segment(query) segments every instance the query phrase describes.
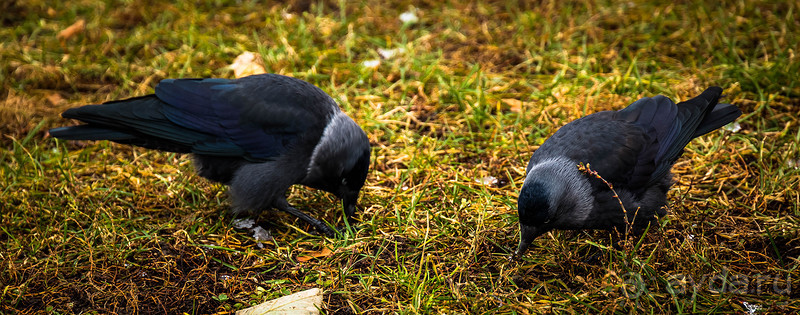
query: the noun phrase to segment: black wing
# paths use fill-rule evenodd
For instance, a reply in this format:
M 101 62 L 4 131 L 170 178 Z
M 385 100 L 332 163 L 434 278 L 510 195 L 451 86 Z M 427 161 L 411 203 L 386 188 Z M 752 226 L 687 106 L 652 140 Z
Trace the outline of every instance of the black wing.
M 235 80 L 221 79 L 167 79 L 160 82 L 153 95 L 106 103 L 101 105 L 89 105 L 65 111 L 61 116 L 85 121 L 89 125 L 52 129 L 51 134 L 56 137 L 68 139 L 107 140 L 173 152 L 190 152 L 209 156 L 230 157 L 243 157 L 250 160 L 261 161 L 280 155 L 307 132 L 321 134 L 328 117 L 339 108 L 329 96 L 313 85 L 301 80 L 273 74 L 266 74 L 247 77 Z
M 697 97 L 677 105 L 664 96 L 640 99 L 620 111 L 607 111 L 595 113 L 574 121 L 562 127 L 552 136 L 534 153 L 528 166 L 528 171 L 535 164 L 552 157 L 565 156 L 579 162 L 587 163 L 604 178 L 616 186 L 622 186 L 634 191 L 643 189 L 663 178 L 691 139 L 716 129 L 734 120 L 742 113 L 734 105 L 722 104 L 714 109 L 722 90 L 713 86 Z
M 602 177 L 615 185 L 625 185 L 643 181 L 640 174 L 649 174 L 655 167 L 654 162 L 646 163 L 642 157 L 649 154 L 654 155 L 651 147 L 653 140 L 638 126 L 614 118 L 615 112 L 605 111 L 592 114 L 576 120 L 562 127 L 541 145 L 534 153 L 528 165 L 528 170 L 537 164 L 548 159 L 563 156 L 578 162 L 590 164 L 591 169 L 597 171 Z

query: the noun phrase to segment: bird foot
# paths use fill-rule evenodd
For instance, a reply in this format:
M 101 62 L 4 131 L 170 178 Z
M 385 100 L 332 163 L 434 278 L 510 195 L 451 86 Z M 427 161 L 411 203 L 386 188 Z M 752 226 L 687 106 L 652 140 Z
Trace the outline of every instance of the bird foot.
M 329 237 L 335 237 L 336 234 L 335 231 L 323 222 L 297 209 L 287 205 L 278 208 L 279 209 L 297 217 L 311 225 L 322 235 Z
M 325 223 L 319 222 L 323 224 L 319 226 L 313 224 L 319 233 L 331 238 L 336 236 L 338 234 L 347 234 L 349 229 L 354 233 L 361 229 L 357 224 L 350 223 L 350 225 L 342 225 L 338 226 L 335 230 L 324 224 Z
M 340 234 L 344 234 L 348 232 L 348 229 L 352 231 L 354 233 L 361 229 L 357 221 L 350 219 L 348 223 L 349 224 L 340 225 L 337 229 Z
M 316 224 L 309 222 L 311 224 L 315 227 L 318 233 L 325 236 L 330 238 L 335 237 L 336 233 L 336 231 L 335 231 L 320 221 L 316 221 L 319 223 L 317 224 Z
M 510 254 L 508 258 L 508 262 L 521 262 L 523 257 L 523 254 L 521 254 L 517 251 L 514 251 L 514 252 Z

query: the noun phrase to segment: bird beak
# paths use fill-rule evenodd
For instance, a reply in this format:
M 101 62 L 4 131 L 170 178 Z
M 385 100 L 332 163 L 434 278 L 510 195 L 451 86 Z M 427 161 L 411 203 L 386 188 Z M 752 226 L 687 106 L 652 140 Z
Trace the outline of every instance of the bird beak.
M 537 227 L 526 225 L 520 224 L 520 241 L 517 249 L 515 253 L 514 252 L 514 257 L 519 258 L 525 253 L 529 246 L 535 238 L 543 233 Z
M 347 194 L 342 198 L 342 202 L 346 217 L 349 220 L 354 214 L 356 210 L 357 203 L 358 197 L 358 192 L 354 193 L 356 194 Z

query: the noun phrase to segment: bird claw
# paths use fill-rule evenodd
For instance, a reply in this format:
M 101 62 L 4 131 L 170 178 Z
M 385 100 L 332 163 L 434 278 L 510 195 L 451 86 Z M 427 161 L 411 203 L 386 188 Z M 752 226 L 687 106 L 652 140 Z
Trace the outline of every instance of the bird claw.
M 508 260 L 508 262 L 518 262 L 522 261 L 522 256 L 524 255 L 520 255 L 517 251 L 514 251 L 513 253 L 509 255 Z
M 279 209 L 297 217 L 316 228 L 317 231 L 322 235 L 329 237 L 335 237 L 336 233 L 333 229 L 328 226 L 323 222 L 315 218 L 308 215 L 297 209 L 286 204 L 279 207 Z
M 354 233 L 360 229 L 356 224 L 342 225 L 334 229 L 322 223 L 321 225 L 314 225 L 318 233 L 327 237 L 332 238 L 336 237 L 337 235 L 341 235 L 346 234 L 350 229 Z
M 319 222 L 322 224 L 313 226 L 316 228 L 317 232 L 324 236 L 331 238 L 335 237 L 336 233 L 335 231 L 323 223 Z
M 348 219 L 346 217 L 346 223 L 342 225 L 337 226 L 336 228 L 332 228 L 325 224 L 320 221 L 320 225 L 312 224 L 318 231 L 328 237 L 335 237 L 336 235 L 345 234 L 351 231 L 354 233 L 361 229 L 360 226 L 360 222 L 352 218 Z
M 348 232 L 350 229 L 354 233 L 361 229 L 359 225 L 355 221 L 351 219 L 347 224 L 339 226 L 337 229 L 340 234 L 344 234 Z
M 317 219 L 311 218 L 313 220 L 306 220 L 306 222 L 312 225 L 317 231 L 321 235 L 331 238 L 333 238 L 339 235 L 347 233 L 350 228 L 354 232 L 359 230 L 358 224 L 359 222 L 353 219 L 349 219 L 347 223 L 336 228 L 332 228 L 323 222 Z

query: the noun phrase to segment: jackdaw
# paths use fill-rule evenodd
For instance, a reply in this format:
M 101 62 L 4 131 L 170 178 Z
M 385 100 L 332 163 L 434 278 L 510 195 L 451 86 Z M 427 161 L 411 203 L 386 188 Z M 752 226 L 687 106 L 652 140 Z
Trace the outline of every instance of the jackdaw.
M 322 233 L 332 235 L 333 231 L 321 221 L 290 206 L 284 195 L 291 185 L 300 184 L 332 193 L 343 200 L 344 211 L 348 220 L 353 216 L 360 191 L 366 179 L 370 160 L 370 145 L 366 134 L 353 120 L 340 110 L 336 102 L 319 88 L 303 80 L 275 74 L 263 74 L 234 79 L 164 79 L 155 87 L 155 94 L 69 109 L 61 116 L 82 121 L 83 125 L 50 129 L 50 135 L 69 140 L 106 140 L 169 152 L 192 153 L 196 171 L 201 176 L 230 186 L 233 213 L 256 212 L 272 207 L 289 213 L 309 223 Z
M 717 104 L 723 90 L 718 87 L 710 87 L 697 97 L 678 104 L 661 95 L 643 98 L 618 111 L 602 111 L 580 118 L 561 127 L 534 152 L 526 168 L 526 176 L 518 198 L 520 241 L 514 256 L 521 257 L 536 237 L 552 229 L 578 230 L 589 229 L 625 230 L 627 224 L 620 203 L 624 205 L 634 232 L 641 231 L 658 216 L 665 216 L 666 194 L 673 182 L 670 169 L 691 140 L 734 121 L 742 112 L 732 104 Z M 588 165 L 588 169 L 597 173 L 602 179 L 578 168 L 579 164 Z M 608 182 L 618 195 L 617 199 L 608 184 L 601 179 Z

